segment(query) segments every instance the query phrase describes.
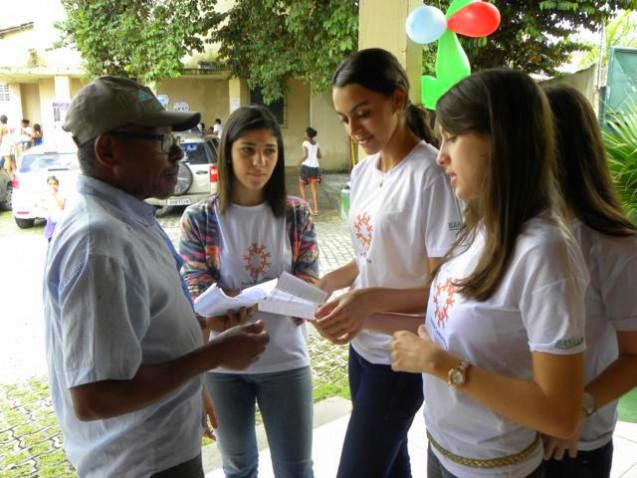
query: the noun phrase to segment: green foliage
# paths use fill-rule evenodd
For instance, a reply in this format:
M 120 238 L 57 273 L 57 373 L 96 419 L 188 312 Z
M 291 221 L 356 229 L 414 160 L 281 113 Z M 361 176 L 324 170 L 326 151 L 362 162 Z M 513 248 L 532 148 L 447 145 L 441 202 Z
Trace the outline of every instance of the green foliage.
M 602 59 L 603 64 L 608 64 L 608 54 L 612 47 L 616 47 L 637 48 L 637 11 L 634 10 L 630 11 L 626 10 L 621 12 L 609 21 L 605 28 L 605 36 L 604 55 Z M 583 68 L 588 67 L 600 60 L 600 53 L 598 45 L 591 45 L 589 51 L 581 59 L 579 63 Z
M 474 71 L 496 67 L 510 67 L 533 73 L 555 74 L 557 68 L 565 62 L 574 51 L 590 49 L 589 45 L 570 38 L 571 34 L 581 28 L 596 30 L 620 9 L 633 8 L 637 7 L 637 0 L 607 0 L 547 1 L 525 0 L 492 0 L 501 13 L 502 20 L 499 29 L 487 38 L 472 39 L 459 36 Z M 425 74 L 432 74 L 435 55 L 435 46 L 427 46 L 423 54 L 423 69 Z M 425 2 L 445 10 L 451 2 L 447 0 Z
M 610 121 L 607 129 L 603 131 L 603 138 L 609 157 L 609 163 L 624 209 L 633 222 L 637 221 L 637 103 L 633 102 Z
M 86 62 L 86 69 L 90 76 L 109 74 L 133 78 L 146 82 L 179 76 L 183 70 L 182 58 L 189 53 L 203 50 L 205 38 L 209 31 L 215 27 L 221 17 L 213 11 L 217 0 L 131 0 L 124 2 L 108 0 L 61 0 L 68 16 L 66 20 L 55 25 L 62 31 L 62 37 L 58 45 L 74 45 L 80 52 Z
M 285 80 L 290 77 L 299 78 L 311 84 L 315 90 L 320 91 L 329 87 L 331 74 L 343 58 L 357 47 L 358 15 L 358 2 L 354 0 L 327 0 L 319 2 L 311 0 L 240 0 L 223 16 L 224 24 L 212 35 L 212 39 L 220 44 L 219 60 L 226 63 L 233 74 L 246 80 L 250 88 L 261 87 L 264 97 L 268 101 L 281 97 L 285 89 Z

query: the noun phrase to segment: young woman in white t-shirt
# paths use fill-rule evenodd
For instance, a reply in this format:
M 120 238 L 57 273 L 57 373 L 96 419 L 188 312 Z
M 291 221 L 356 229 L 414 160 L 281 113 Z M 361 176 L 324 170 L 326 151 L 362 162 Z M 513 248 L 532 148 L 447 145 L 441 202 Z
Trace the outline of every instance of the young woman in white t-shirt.
M 586 345 L 585 391 L 580 426 L 570 441 L 544 437 L 546 457 L 551 459 L 547 464 L 547 477 L 605 478 L 610 476 L 613 452 L 612 437 L 617 417 L 617 400 L 637 385 L 637 300 L 633 289 L 637 281 L 637 227 L 626 218 L 612 185 L 601 135 L 596 116 L 589 102 L 579 91 L 567 86 L 558 86 L 545 89 L 554 114 L 558 147 L 558 175 L 571 221 L 571 228 L 581 247 L 591 278 L 586 297 Z
M 319 210 L 317 192 L 318 185 L 321 181 L 321 177 L 319 161 L 321 157 L 320 147 L 316 139 L 318 132 L 309 126 L 306 130 L 306 139 L 302 144 L 304 154 L 299 164 L 299 188 L 302 199 L 306 200 L 305 186 L 309 184 L 311 192 L 313 204 L 311 211 L 313 215 L 319 215 Z
M 410 103 L 408 79 L 404 70 L 393 55 L 383 49 L 368 49 L 354 53 L 341 64 L 333 76 L 333 99 L 336 111 L 348 133 L 368 155 L 352 170 L 349 222 L 355 259 L 320 279 L 322 288 L 329 292 L 348 287 L 352 290 L 321 308 L 314 323 L 322 335 L 336 343 L 352 342 L 349 357 L 349 379 L 353 408 L 344 442 L 337 476 L 341 478 L 359 477 L 411 477 L 407 433 L 415 415 L 422 403 L 422 384 L 420 376 L 391 371 L 388 348 L 389 336 L 368 330 L 361 330 L 364 321 L 371 313 L 392 310 L 421 312 L 426 306 L 426 286 L 431 271 L 452 244 L 460 222 L 459 208 L 448 181 L 435 161 L 437 150 L 430 144 L 432 137 L 422 110 Z
M 588 273 L 578 246 L 556 211 L 555 158 L 551 114 L 545 95 L 527 74 L 510 70 L 486 70 L 470 76 L 451 88 L 437 103 L 437 116 L 443 138 L 437 163 L 444 167 L 458 198 L 466 204 L 465 221 L 455 243 L 433 275 L 424 326 L 396 332 L 391 344 L 393 369 L 423 374 L 425 421 L 429 436 L 428 478 L 543 477 L 543 452 L 539 432 L 565 438 L 572 435 L 578 423 L 583 391 L 584 301 Z
M 286 195 L 284 173 L 285 163 L 281 130 L 275 118 L 264 106 L 250 106 L 237 109 L 228 118 L 222 138 L 218 166 L 220 180 L 218 193 L 186 209 L 182 218 L 179 249 L 184 262 L 182 271 L 192 297 L 197 297 L 214 283 L 229 293 L 279 277 L 285 271 L 311 282 L 318 282 L 318 250 L 314 226 L 304 201 Z M 229 477 L 257 476 L 258 452 L 255 428 L 255 403 L 259 406 L 268 439 L 275 476 L 309 478 L 313 476 L 312 453 L 312 388 L 305 325 L 297 319 L 257 311 L 250 320 L 262 320 L 270 338 L 265 351 L 258 360 L 240 373 L 220 367 L 206 374 L 205 383 L 213 401 L 218 424 L 217 435 L 225 474 Z M 236 323 L 236 314 L 208 318 L 207 323 L 214 333 L 222 331 Z

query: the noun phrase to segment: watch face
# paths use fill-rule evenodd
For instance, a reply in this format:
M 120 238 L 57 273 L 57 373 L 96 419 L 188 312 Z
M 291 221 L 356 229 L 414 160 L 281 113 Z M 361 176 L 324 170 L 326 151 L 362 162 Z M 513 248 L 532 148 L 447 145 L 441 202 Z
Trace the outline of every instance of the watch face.
M 454 385 L 460 385 L 464 383 L 464 374 L 459 370 L 454 370 L 451 375 L 451 383 Z

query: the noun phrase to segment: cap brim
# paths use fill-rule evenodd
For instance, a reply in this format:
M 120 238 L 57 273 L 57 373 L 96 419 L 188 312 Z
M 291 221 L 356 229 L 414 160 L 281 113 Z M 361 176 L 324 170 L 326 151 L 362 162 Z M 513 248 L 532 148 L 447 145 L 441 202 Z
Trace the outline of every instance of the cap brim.
M 136 120 L 133 124 L 137 124 L 141 126 L 160 127 L 171 126 L 174 131 L 183 131 L 188 130 L 196 126 L 200 123 L 201 115 L 200 113 L 190 113 L 172 112 L 164 110 Z

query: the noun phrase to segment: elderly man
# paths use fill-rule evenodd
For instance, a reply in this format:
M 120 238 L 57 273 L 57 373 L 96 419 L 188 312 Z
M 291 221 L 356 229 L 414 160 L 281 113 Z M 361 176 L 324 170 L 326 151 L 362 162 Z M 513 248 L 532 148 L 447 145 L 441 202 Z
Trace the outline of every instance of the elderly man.
M 49 376 L 55 410 L 64 434 L 67 455 L 81 477 L 204 477 L 201 462 L 201 440 L 203 420 L 201 373 L 218 366 L 244 368 L 263 352 L 268 339 L 261 323 L 238 326 L 203 346 L 201 329 L 184 289 L 178 270 L 180 260 L 168 238 L 155 219 L 153 207 L 143 202 L 146 197 L 169 197 L 177 182 L 177 161 L 183 157 L 170 131 L 186 130 L 199 122 L 200 114 L 167 112 L 149 89 L 130 80 L 103 76 L 82 89 L 71 103 L 63 128 L 71 133 L 79 148 L 78 156 L 83 174 L 78 181 L 78 197 L 69 207 L 56 232 L 48 252 L 45 280 L 45 306 Z

